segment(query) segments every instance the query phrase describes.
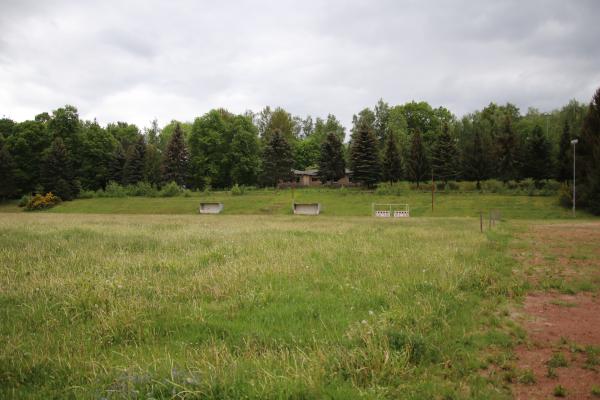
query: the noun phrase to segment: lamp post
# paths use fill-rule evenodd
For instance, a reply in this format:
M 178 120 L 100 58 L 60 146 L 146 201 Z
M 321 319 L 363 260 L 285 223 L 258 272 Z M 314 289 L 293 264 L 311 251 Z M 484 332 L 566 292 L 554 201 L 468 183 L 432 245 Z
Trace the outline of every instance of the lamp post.
M 576 164 L 576 152 L 575 150 L 577 142 L 578 144 L 578 139 L 571 140 L 571 142 L 573 146 L 573 206 L 572 210 L 573 214 L 573 217 L 575 217 L 576 203 L 576 177 L 575 173 L 576 169 L 575 170 Z

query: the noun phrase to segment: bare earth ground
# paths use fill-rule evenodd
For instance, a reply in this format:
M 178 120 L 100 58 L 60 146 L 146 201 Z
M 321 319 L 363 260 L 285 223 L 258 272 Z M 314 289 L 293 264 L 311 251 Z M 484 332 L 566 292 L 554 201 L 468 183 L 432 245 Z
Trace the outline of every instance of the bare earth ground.
M 515 399 L 541 399 L 554 398 L 556 386 L 560 385 L 566 389 L 566 398 L 577 399 L 600 399 L 600 297 L 597 292 L 600 285 L 600 223 L 569 223 L 534 225 L 522 237 L 530 250 L 516 254 L 526 268 L 527 278 L 535 289 L 524 301 L 524 307 L 516 316 L 527 332 L 528 341 L 515 349 L 518 370 L 533 372 L 534 379 L 522 380 L 513 387 Z

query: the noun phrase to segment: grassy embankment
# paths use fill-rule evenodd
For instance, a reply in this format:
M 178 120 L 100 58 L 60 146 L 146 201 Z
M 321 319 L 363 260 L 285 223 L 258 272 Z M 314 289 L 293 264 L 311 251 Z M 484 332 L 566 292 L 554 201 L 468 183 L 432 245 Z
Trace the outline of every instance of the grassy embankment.
M 294 191 L 294 197 L 297 202 L 321 202 L 323 216 L 368 216 L 371 212 L 371 203 L 409 203 L 411 216 L 462 217 L 477 217 L 480 211 L 486 212 L 497 209 L 501 211 L 504 219 L 553 219 L 572 218 L 569 210 L 559 206 L 557 197 L 503 195 L 499 194 L 461 193 L 436 193 L 434 211 L 431 210 L 431 193 L 408 191 L 399 196 L 379 195 L 369 192 L 354 190 L 343 191 L 327 189 L 302 189 Z M 224 214 L 265 215 L 291 215 L 292 190 L 259 190 L 246 192 L 243 196 L 233 196 L 227 192 L 213 192 L 207 195 L 195 193 L 190 197 L 156 198 L 135 197 L 82 199 L 64 203 L 49 211 L 54 213 L 147 214 L 196 214 L 199 201 L 216 201 L 225 203 Z M 16 202 L 0 204 L 0 212 L 19 212 Z M 585 218 L 590 216 L 584 212 L 579 212 L 579 216 Z

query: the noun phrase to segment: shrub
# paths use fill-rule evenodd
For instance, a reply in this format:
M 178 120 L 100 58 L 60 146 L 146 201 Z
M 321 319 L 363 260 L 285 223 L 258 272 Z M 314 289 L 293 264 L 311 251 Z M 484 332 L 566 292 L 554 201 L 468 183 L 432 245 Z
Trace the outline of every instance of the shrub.
M 503 183 L 499 181 L 494 179 L 489 179 L 491 180 L 482 181 L 481 183 L 481 187 L 483 192 L 494 193 L 499 193 L 503 192 L 504 186 L 503 188 Z
M 234 196 L 239 196 L 244 195 L 244 193 L 245 191 L 243 186 L 238 186 L 240 185 L 236 184 L 231 188 L 231 195 Z
M 18 203 L 18 207 L 24 207 L 28 204 L 31 199 L 31 196 L 29 195 L 23 195 L 19 201 Z
M 449 181 L 447 185 L 447 190 L 458 191 L 460 188 L 459 184 L 455 181 Z
M 160 191 L 160 196 L 163 197 L 174 197 L 179 195 L 182 194 L 183 190 L 176 182 L 172 181 L 171 181 L 163 187 Z
M 476 182 L 470 181 L 464 181 L 457 183 L 457 184 L 459 188 L 457 189 L 463 192 L 474 192 L 478 190 Z
M 133 185 L 130 185 L 124 188 L 127 195 L 132 196 L 155 197 L 158 195 L 158 190 L 154 186 L 149 183 L 144 181 L 140 181 Z
M 378 184 L 375 190 L 375 194 L 380 195 L 392 195 L 397 196 L 402 195 L 403 190 L 405 186 L 398 182 L 394 183 L 382 183 Z
M 61 199 L 57 196 L 50 192 L 44 195 L 37 194 L 31 198 L 27 204 L 25 209 L 28 211 L 32 211 L 46 209 L 50 208 L 61 202 Z
M 421 183 L 420 184 L 418 188 L 416 184 L 411 184 L 410 187 L 411 190 L 420 191 L 431 192 L 432 186 L 430 183 L 423 183 L 425 182 Z
M 110 181 L 107 185 L 104 191 L 101 196 L 104 197 L 126 197 L 127 195 L 125 188 L 119 184 L 113 181 Z
M 79 193 L 78 198 L 83 199 L 88 199 L 92 198 L 97 197 L 97 193 L 95 191 L 89 190 L 84 190 Z

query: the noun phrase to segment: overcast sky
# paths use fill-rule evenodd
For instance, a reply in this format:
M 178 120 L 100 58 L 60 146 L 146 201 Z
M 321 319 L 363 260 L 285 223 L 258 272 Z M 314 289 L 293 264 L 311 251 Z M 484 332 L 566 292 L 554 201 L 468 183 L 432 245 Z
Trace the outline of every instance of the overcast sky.
M 215 107 L 224 107 L 233 112 L 258 111 L 266 105 L 282 106 L 294 115 L 325 116 L 332 112 L 347 126 L 353 114 L 382 98 L 392 104 L 424 100 L 435 106 L 443 105 L 459 116 L 494 102 L 515 102 L 524 112 L 530 105 L 545 111 L 561 106 L 573 98 L 587 102 L 600 84 L 600 1 L 436 1 L 246 1 L 42 1 L 0 0 L 0 114 L 17 120 L 32 119 L 36 114 L 68 104 L 76 105 L 83 119 L 97 118 L 100 123 L 122 120 L 145 126 L 155 117 L 162 126 L 172 119 L 189 121 Z

